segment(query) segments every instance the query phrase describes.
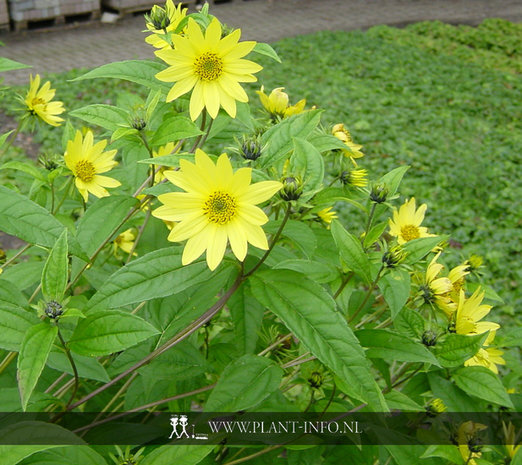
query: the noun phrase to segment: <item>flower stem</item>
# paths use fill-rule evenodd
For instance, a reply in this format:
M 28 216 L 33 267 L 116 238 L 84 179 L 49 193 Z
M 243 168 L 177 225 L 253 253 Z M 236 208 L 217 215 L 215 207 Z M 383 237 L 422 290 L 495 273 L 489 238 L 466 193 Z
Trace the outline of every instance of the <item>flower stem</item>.
M 0 374 L 5 370 L 16 356 L 18 354 L 15 352 L 9 352 L 4 359 L 0 364 Z
M 3 264 L 2 269 L 4 269 L 12 263 L 18 258 L 32 246 L 32 244 L 26 244 L 25 246 L 12 257 Z
M 255 266 L 248 272 L 243 276 L 246 278 L 253 274 L 264 262 L 271 252 L 278 240 L 288 220 L 290 215 L 291 209 L 290 203 L 289 203 L 286 210 L 285 215 L 278 230 L 274 236 L 268 249 Z
M 76 365 L 73 358 L 71 353 L 58 327 L 58 336 L 62 344 L 73 371 L 74 379 L 74 385 L 72 393 L 70 398 L 66 405 L 65 410 L 67 411 L 68 407 L 73 401 L 78 389 L 79 383 L 79 377 Z
M 377 204 L 378 203 L 373 203 L 368 219 L 363 237 L 361 239 L 361 243 L 364 244 L 364 241 L 368 234 L 371 227 Z
M 341 294 L 345 287 L 354 275 L 354 273 L 353 271 L 344 276 L 343 278 L 340 286 L 333 296 L 334 300 L 335 299 Z
M 195 151 L 199 146 L 203 136 L 203 134 L 200 134 L 197 138 L 195 142 L 190 151 L 192 153 L 196 152 Z M 201 131 L 203 131 L 205 127 L 207 115 L 207 112 L 205 108 L 203 111 L 201 123 L 200 128 Z
M 146 215 L 143 223 L 140 227 L 136 238 L 129 253 L 128 257 L 125 264 L 128 264 L 132 259 L 135 250 L 141 238 L 150 218 L 151 214 L 151 210 L 149 208 Z

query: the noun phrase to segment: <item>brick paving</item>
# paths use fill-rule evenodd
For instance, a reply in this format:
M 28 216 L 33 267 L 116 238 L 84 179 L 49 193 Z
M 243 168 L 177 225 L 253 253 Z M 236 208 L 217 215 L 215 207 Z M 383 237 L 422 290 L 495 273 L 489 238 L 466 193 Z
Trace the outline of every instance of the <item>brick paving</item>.
M 273 42 L 283 38 L 324 30 L 347 30 L 364 29 L 380 24 L 401 26 L 423 20 L 439 20 L 455 24 L 479 24 L 483 19 L 494 17 L 507 19 L 516 22 L 522 21 L 522 2 L 518 0 L 270 0 L 233 0 L 227 3 L 211 5 L 211 12 L 229 26 L 240 27 L 243 31 L 242 38 L 268 42 Z M 64 27 L 43 31 L 34 30 L 17 33 L 0 33 L 0 41 L 5 43 L 6 47 L 0 48 L 0 55 L 32 65 L 32 70 L 21 70 L 3 74 L 6 84 L 26 83 L 29 73 L 61 72 L 74 68 L 95 67 L 109 62 L 153 57 L 152 48 L 144 42 L 144 23 L 142 15 L 134 16 L 128 15 L 114 24 L 90 23 L 71 28 Z

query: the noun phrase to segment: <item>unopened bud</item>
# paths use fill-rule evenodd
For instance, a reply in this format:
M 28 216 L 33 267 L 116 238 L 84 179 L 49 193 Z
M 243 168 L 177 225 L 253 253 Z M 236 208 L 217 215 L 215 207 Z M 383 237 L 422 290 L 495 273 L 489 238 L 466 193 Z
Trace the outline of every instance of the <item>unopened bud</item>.
M 44 311 L 47 316 L 52 319 L 56 319 L 57 318 L 63 314 L 63 308 L 61 304 L 56 301 L 52 300 L 47 303 Z
M 166 10 L 158 5 L 154 5 L 151 10 L 150 14 L 146 14 L 145 17 L 146 22 L 150 24 L 157 30 L 165 30 L 170 24 L 170 19 L 168 14 Z
M 434 417 L 439 414 L 442 413 L 448 409 L 442 400 L 443 399 L 437 398 L 435 398 L 430 401 L 426 407 L 426 412 L 429 416 Z
M 239 152 L 242 157 L 247 160 L 257 160 L 262 154 L 262 147 L 261 142 L 259 136 L 255 136 L 250 138 L 244 137 L 241 143 L 240 151 Z
M 131 126 L 135 129 L 139 131 L 143 130 L 146 126 L 146 121 L 142 118 L 138 116 L 132 119 Z
M 296 177 L 289 176 L 282 179 L 283 187 L 280 193 L 281 198 L 286 201 L 298 200 L 300 198 L 303 189 L 301 181 Z
M 437 335 L 434 331 L 428 330 L 422 334 L 422 342 L 425 346 L 430 347 L 435 346 L 437 341 Z
M 388 187 L 384 184 L 377 184 L 372 186 L 372 188 L 370 192 L 370 200 L 378 204 L 385 202 L 387 198 L 389 192 Z
M 308 381 L 309 385 L 314 389 L 318 389 L 322 386 L 323 382 L 324 381 L 323 376 L 320 372 L 315 371 L 311 373 L 311 374 L 307 381 Z
M 402 248 L 400 245 L 399 246 L 395 246 L 391 248 L 383 254 L 382 263 L 388 268 L 394 268 L 404 260 L 406 256 L 406 252 Z

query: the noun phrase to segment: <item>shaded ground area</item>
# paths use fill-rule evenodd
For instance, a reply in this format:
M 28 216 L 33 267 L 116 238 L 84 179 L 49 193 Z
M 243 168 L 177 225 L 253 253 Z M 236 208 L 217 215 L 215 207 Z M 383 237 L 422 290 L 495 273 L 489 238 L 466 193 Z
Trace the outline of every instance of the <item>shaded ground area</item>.
M 497 17 L 515 21 L 522 21 L 522 2 L 517 0 L 418 0 L 273 0 L 234 0 L 230 2 L 211 6 L 211 12 L 218 16 L 221 21 L 233 27 L 242 27 L 243 38 L 271 42 L 287 37 L 323 30 L 345 30 L 364 29 L 378 24 L 401 25 L 424 20 L 439 20 L 457 24 L 467 24 L 476 25 L 486 18 Z M 141 14 L 134 16 L 130 15 L 113 24 L 90 23 L 76 28 L 1 34 L 0 39 L 7 46 L 1 50 L 1 55 L 32 65 L 32 73 L 59 72 L 77 68 L 100 66 L 108 62 L 152 57 L 152 48 L 144 42 L 144 22 Z M 4 74 L 6 83 L 17 84 L 28 81 L 29 70 L 21 70 Z

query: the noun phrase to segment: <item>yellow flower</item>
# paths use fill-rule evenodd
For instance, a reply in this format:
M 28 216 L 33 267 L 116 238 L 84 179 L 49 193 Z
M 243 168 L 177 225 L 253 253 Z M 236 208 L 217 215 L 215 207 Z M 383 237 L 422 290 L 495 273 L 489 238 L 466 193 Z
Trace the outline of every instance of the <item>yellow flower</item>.
M 457 442 L 459 451 L 463 459 L 467 465 L 478 465 L 474 459 L 481 457 L 480 446 L 480 442 L 477 438 L 476 433 L 486 429 L 488 427 L 482 424 L 469 421 L 460 424 L 457 434 Z
M 463 289 L 460 292 L 455 318 L 455 330 L 457 334 L 468 335 L 482 334 L 488 331 L 495 331 L 501 327 L 496 323 L 484 321 L 479 321 L 489 313 L 493 306 L 482 304 L 485 293 L 479 286 L 474 293 L 466 300 Z
M 327 207 L 317 212 L 318 217 L 324 222 L 329 225 L 331 224 L 332 220 L 333 220 L 338 218 L 337 213 L 337 212 L 331 209 L 334 207 Z
M 342 149 L 344 156 L 345 156 L 351 159 L 355 166 L 357 165 L 355 159 L 361 158 L 365 155 L 361 151 L 362 146 L 354 143 L 350 133 L 344 126 L 344 124 L 340 123 L 335 125 L 332 129 L 332 135 L 333 135 L 344 143 L 349 149 Z
M 341 175 L 341 182 L 345 185 L 350 185 L 356 187 L 366 187 L 368 183 L 368 173 L 366 169 L 352 169 L 354 170 L 344 171 Z
M 103 140 L 93 145 L 93 133 L 89 130 L 83 139 L 81 131 L 77 131 L 74 140 L 67 141 L 67 147 L 64 157 L 66 165 L 72 172 L 75 177 L 75 184 L 83 199 L 87 202 L 89 192 L 98 197 L 104 197 L 110 195 L 104 187 L 115 188 L 122 184 L 115 179 L 99 174 L 109 171 L 118 164 L 114 159 L 117 150 L 103 151 L 107 144 L 107 140 Z
M 51 101 L 55 95 L 56 90 L 50 88 L 51 84 L 48 80 L 40 89 L 40 76 L 36 73 L 34 80 L 31 74 L 30 79 L 30 85 L 29 90 L 25 98 L 25 103 L 30 113 L 39 117 L 45 122 L 53 126 L 59 126 L 63 119 L 57 116 L 65 111 L 62 101 Z
M 468 265 L 464 264 L 465 265 L 459 265 L 453 268 L 449 273 L 448 277 L 452 284 L 452 288 L 450 294 L 451 299 L 456 302 L 459 298 L 460 290 L 463 289 L 465 282 L 465 276 L 470 273 Z
M 262 86 L 260 90 L 256 92 L 259 96 L 261 102 L 263 106 L 271 116 L 285 118 L 297 114 L 302 113 L 306 104 L 306 100 L 304 98 L 294 105 L 289 105 L 289 96 L 283 91 L 284 87 L 274 88 L 268 97 L 264 92 L 264 86 Z
M 423 281 L 420 287 L 422 297 L 423 297 L 426 303 L 433 303 L 443 310 L 447 313 L 450 313 L 456 309 L 456 305 L 451 301 L 448 295 L 452 288 L 452 284 L 449 278 L 445 277 L 438 277 L 444 266 L 436 262 L 441 253 L 437 253 L 428 265 Z
M 232 118 L 236 116 L 236 101 L 247 102 L 249 98 L 239 83 L 244 82 L 253 82 L 257 80 L 253 74 L 261 70 L 261 66 L 251 61 L 242 58 L 252 50 L 256 44 L 253 40 L 238 43 L 241 32 L 237 30 L 221 39 L 222 28 L 218 20 L 214 18 L 203 35 L 199 25 L 193 19 L 189 19 L 185 36 L 175 35 L 171 37 L 175 49 L 163 49 L 154 53 L 171 66 L 155 75 L 159 80 L 167 82 L 176 82 L 167 95 L 167 102 L 172 101 L 192 90 L 189 107 L 191 119 L 196 120 L 205 107 L 212 118 L 216 118 L 221 105 Z
M 182 2 L 175 7 L 172 0 L 167 0 L 164 8 L 157 5 L 154 5 L 149 15 L 145 15 L 147 29 L 153 33 L 145 39 L 146 42 L 156 48 L 162 49 L 172 47 L 168 40 L 163 36 L 175 32 L 181 22 L 186 16 L 187 12 L 187 8 L 182 8 L 183 4 Z
M 283 187 L 281 183 L 274 181 L 267 181 L 251 184 L 251 168 L 240 168 L 234 173 L 227 155 L 223 153 L 215 164 L 206 153 L 199 149 L 195 153 L 195 164 L 185 160 L 180 160 L 180 171 L 165 171 L 166 179 L 187 192 L 174 192 L 161 195 L 158 198 L 163 205 L 154 211 L 153 215 L 163 220 L 177 222 L 168 237 L 169 241 L 177 242 L 187 240 L 181 262 L 186 265 L 198 258 L 206 249 L 206 258 L 209 269 L 214 270 L 223 258 L 228 241 L 235 256 L 242 262 L 247 254 L 247 243 L 264 250 L 268 249 L 267 239 L 261 226 L 269 220 L 266 214 L 256 205 L 269 199 Z
M 426 409 L 428 413 L 434 416 L 438 414 L 442 413 L 447 410 L 447 406 L 444 403 L 442 399 L 438 398 L 433 398 L 428 404 L 426 408 Z
M 496 331 L 490 331 L 484 343 L 484 347 L 479 349 L 479 351 L 471 358 L 464 362 L 464 366 L 482 366 L 489 369 L 498 375 L 498 369 L 496 365 L 505 365 L 506 363 L 502 356 L 504 352 L 501 350 L 491 347 L 486 347 L 491 344 L 495 337 Z
M 153 157 L 159 157 L 172 154 L 176 144 L 174 142 L 170 142 L 165 145 L 160 147 L 157 151 L 153 151 Z M 159 183 L 166 179 L 164 173 L 169 168 L 165 167 L 161 167 L 158 172 L 156 172 L 154 179 L 155 184 Z M 157 170 L 156 165 L 152 165 L 156 168 Z
M 136 232 L 132 229 L 127 229 L 127 230 L 118 235 L 113 242 L 113 254 L 118 258 L 118 249 L 122 249 L 125 253 L 130 254 L 133 248 L 136 237 Z M 137 255 L 137 253 L 133 251 L 133 255 Z
M 411 198 L 402 205 L 399 210 L 395 208 L 393 214 L 393 220 L 389 219 L 390 234 L 397 238 L 399 244 L 404 244 L 404 243 L 418 238 L 425 237 L 436 236 L 427 232 L 427 228 L 420 226 L 424 218 L 427 207 L 425 203 L 416 210 L 415 198 Z

